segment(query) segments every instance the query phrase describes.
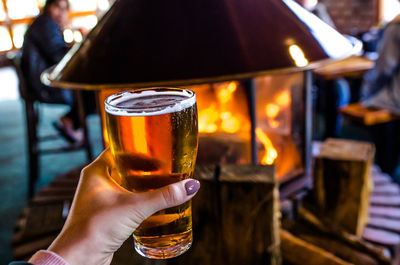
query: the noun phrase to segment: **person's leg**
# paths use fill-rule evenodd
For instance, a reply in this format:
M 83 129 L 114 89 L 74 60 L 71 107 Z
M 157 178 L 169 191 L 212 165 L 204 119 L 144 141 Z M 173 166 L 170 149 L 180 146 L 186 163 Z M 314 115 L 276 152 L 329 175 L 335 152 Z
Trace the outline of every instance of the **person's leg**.
M 335 81 L 335 86 L 336 106 L 336 115 L 335 132 L 335 136 L 339 136 L 341 131 L 342 126 L 343 118 L 339 113 L 339 108 L 343 107 L 349 104 L 351 96 L 350 89 L 350 87 L 348 83 L 345 79 L 341 78 L 336 80 Z

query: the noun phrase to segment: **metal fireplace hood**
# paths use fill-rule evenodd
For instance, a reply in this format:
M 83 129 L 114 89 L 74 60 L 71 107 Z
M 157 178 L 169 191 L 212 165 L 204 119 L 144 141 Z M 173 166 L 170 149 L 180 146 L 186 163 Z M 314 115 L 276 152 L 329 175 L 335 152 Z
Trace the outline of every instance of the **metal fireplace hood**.
M 329 60 L 344 58 L 357 52 L 355 45 L 335 30 L 291 0 L 203 0 L 199 1 L 185 0 L 117 0 L 82 43 L 75 46 L 69 51 L 59 64 L 43 73 L 42 80 L 48 85 L 65 88 L 96 89 L 180 85 L 206 83 L 229 80 L 235 80 L 276 73 L 281 73 L 306 70 Z

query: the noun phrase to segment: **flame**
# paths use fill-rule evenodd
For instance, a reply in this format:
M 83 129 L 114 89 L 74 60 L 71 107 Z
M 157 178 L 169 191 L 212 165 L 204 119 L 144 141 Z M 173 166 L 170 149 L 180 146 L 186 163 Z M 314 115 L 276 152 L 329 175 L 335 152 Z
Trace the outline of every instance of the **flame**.
M 202 132 L 211 133 L 216 132 L 218 128 L 217 123 L 219 116 L 218 118 L 218 114 L 215 103 L 211 105 L 211 106 L 205 109 L 199 111 L 199 131 Z
M 232 94 L 236 91 L 237 87 L 237 82 L 230 82 L 226 88 L 222 88 L 218 93 L 218 99 L 221 104 L 225 104 L 229 102 L 231 100 L 232 96 Z
M 268 120 L 268 122 L 271 128 L 278 128 L 280 124 L 281 123 L 275 120 Z
M 280 107 L 278 105 L 271 103 L 270 103 L 266 105 L 266 114 L 268 118 L 275 118 L 278 114 L 280 110 Z
M 238 86 L 238 82 L 233 81 L 228 83 L 223 83 L 215 85 L 216 93 L 215 91 L 216 99 L 208 108 L 199 109 L 199 132 L 208 133 L 213 133 L 219 131 L 230 133 L 237 133 L 248 129 L 249 120 L 243 120 L 243 116 L 248 116 L 239 114 L 244 111 L 237 107 L 238 98 L 234 97 L 234 94 L 237 90 Z M 212 100 L 213 97 L 202 98 L 206 101 Z M 199 99 L 201 92 L 197 92 Z
M 261 161 L 262 164 L 267 165 L 272 165 L 274 161 L 277 157 L 278 156 L 277 152 L 268 136 L 263 132 L 261 128 L 257 128 L 255 132 L 257 137 L 263 144 L 265 149 L 265 153 Z
M 221 124 L 221 129 L 226 132 L 230 133 L 234 133 L 238 131 L 240 128 L 239 119 L 233 116 L 231 112 L 225 112 L 221 113 L 220 117 L 222 121 Z
M 275 98 L 275 100 L 280 106 L 285 107 L 289 106 L 289 105 L 291 102 L 291 98 L 289 93 L 290 92 L 286 90 L 282 92 Z

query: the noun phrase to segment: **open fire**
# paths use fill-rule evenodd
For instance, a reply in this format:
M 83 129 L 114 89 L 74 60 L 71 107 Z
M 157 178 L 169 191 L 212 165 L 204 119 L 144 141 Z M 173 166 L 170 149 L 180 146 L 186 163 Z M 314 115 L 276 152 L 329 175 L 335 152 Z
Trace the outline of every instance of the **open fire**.
M 301 158 L 301 148 L 297 140 L 292 127 L 293 119 L 293 89 L 303 81 L 300 75 L 256 78 L 256 111 L 257 127 L 255 131 L 257 141 L 258 163 L 268 165 L 276 164 L 278 178 L 283 179 L 301 173 L 303 169 Z M 198 105 L 199 121 L 200 143 L 199 153 L 209 151 L 205 150 L 215 143 L 206 138 L 217 138 L 223 141 L 232 141 L 233 145 L 239 146 L 242 150 L 237 152 L 243 154 L 241 158 L 232 161 L 236 163 L 251 163 L 249 152 L 251 123 L 249 114 L 248 97 L 242 83 L 235 81 L 221 83 L 195 86 L 189 88 L 196 92 Z M 208 142 L 208 147 L 202 144 L 202 140 Z M 227 152 L 235 152 L 229 149 Z M 223 162 L 233 162 L 228 160 Z
M 292 74 L 288 75 L 278 75 L 255 78 L 256 90 L 256 127 L 255 132 L 257 143 L 258 163 L 266 165 L 275 164 L 278 177 L 282 180 L 301 174 L 304 170 L 304 163 L 302 159 L 304 148 L 304 123 L 302 119 L 304 108 L 303 90 L 303 74 Z M 243 83 L 235 81 L 221 83 L 197 85 L 187 87 L 196 92 L 199 120 L 199 130 L 200 134 L 198 162 L 210 163 L 231 163 L 242 164 L 251 163 L 251 124 L 249 112 L 249 97 Z M 117 92 L 117 90 L 108 91 L 99 94 L 101 104 L 107 96 Z M 106 132 L 104 132 L 105 142 L 107 144 Z

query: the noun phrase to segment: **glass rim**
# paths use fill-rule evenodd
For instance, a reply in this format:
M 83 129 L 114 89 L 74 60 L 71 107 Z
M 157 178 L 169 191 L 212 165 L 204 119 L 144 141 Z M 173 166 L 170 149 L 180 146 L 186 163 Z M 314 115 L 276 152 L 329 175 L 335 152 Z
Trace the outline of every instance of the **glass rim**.
M 187 107 L 191 106 L 196 102 L 196 97 L 195 92 L 191 90 L 186 88 L 176 87 L 150 87 L 146 88 L 142 88 L 129 90 L 116 93 L 107 97 L 104 102 L 105 106 L 105 111 L 108 113 L 118 115 L 127 115 L 136 113 L 140 114 L 157 115 L 153 112 L 161 111 L 163 109 L 170 107 L 171 103 L 162 104 L 158 104 L 145 107 L 141 106 L 131 107 L 133 106 L 118 106 L 111 104 L 120 98 L 127 94 L 138 94 L 142 93 L 146 91 L 153 91 L 157 93 L 164 93 L 168 94 L 172 92 L 176 95 L 183 95 L 180 93 L 186 92 L 186 98 L 184 98 L 172 106 L 181 105 L 186 107 L 181 108 L 177 108 L 177 110 L 183 109 Z

